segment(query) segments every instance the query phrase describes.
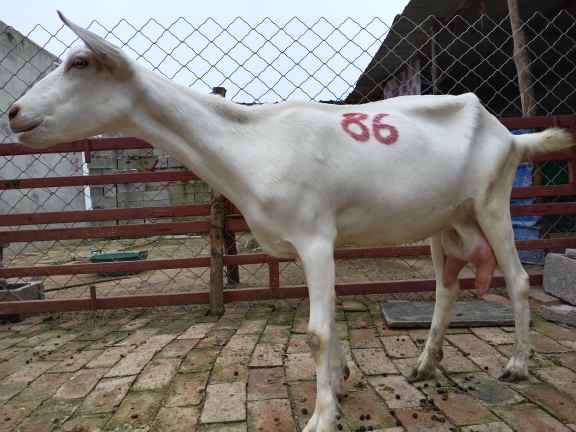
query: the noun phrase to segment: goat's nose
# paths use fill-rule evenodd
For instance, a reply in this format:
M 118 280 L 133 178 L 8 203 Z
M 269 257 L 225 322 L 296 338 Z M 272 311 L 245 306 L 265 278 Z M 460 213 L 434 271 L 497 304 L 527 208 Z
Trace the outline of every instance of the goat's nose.
M 16 105 L 13 105 L 10 109 L 8 113 L 8 116 L 9 120 L 12 120 L 16 118 L 20 112 L 21 110 L 20 106 Z

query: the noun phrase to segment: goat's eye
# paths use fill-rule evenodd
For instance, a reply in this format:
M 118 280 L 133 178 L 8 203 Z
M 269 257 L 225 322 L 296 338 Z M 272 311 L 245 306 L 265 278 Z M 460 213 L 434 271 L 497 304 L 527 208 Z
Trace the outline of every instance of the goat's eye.
M 72 67 L 78 69 L 83 69 L 87 67 L 88 66 L 88 62 L 85 58 L 77 57 L 79 58 L 75 58 L 72 63 Z

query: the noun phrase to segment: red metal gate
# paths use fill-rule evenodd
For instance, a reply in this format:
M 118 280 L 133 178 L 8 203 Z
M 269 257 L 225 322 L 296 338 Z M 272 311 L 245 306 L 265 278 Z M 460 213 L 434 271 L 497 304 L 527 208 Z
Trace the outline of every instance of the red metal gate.
M 0 227 L 87 222 L 116 221 L 142 218 L 205 217 L 201 221 L 139 223 L 111 226 L 93 226 L 66 228 L 7 230 L 0 231 L 0 244 L 75 239 L 128 238 L 198 233 L 220 239 L 224 233 L 246 232 L 248 227 L 235 208 L 228 203 L 224 208 L 223 216 L 206 204 L 185 205 L 166 207 L 124 208 L 83 211 L 65 211 L 0 215 Z M 279 260 L 257 253 L 234 255 L 225 255 L 223 243 L 212 244 L 212 256 L 175 259 L 156 259 L 143 261 L 108 263 L 84 263 L 67 265 L 15 266 L 0 268 L 0 278 L 23 278 L 105 272 L 132 272 L 163 269 L 197 268 L 202 267 L 212 269 L 211 288 L 213 296 L 223 285 L 223 267 L 264 263 L 269 267 L 269 287 L 225 290 L 222 295 L 224 302 L 247 300 L 302 297 L 306 296 L 306 286 L 281 286 L 279 275 Z M 11 314 L 191 304 L 209 302 L 211 292 L 194 292 L 163 294 L 99 297 L 95 287 L 90 288 L 90 297 L 9 302 L 0 303 L 0 314 Z M 117 184 L 188 181 L 198 178 L 189 171 L 169 170 L 118 174 L 0 180 L 0 190 L 6 190 Z M 91 139 L 57 146 L 42 150 L 32 150 L 17 144 L 0 145 L 0 158 L 29 154 L 83 152 L 88 162 L 93 152 L 122 149 L 145 149 L 150 147 L 147 143 L 131 138 Z M 512 198 L 576 196 L 576 151 L 568 151 L 539 157 L 537 161 L 561 160 L 569 161 L 569 183 L 560 185 L 522 187 L 513 189 Z M 337 284 L 338 294 L 362 294 L 407 291 L 425 291 L 434 289 L 435 281 L 429 279 L 402 281 L 374 281 L 362 283 Z M 430 253 L 428 246 L 400 246 L 396 247 L 337 250 L 336 257 L 340 259 L 351 259 L 373 257 L 424 256 Z M 557 126 L 574 130 L 576 116 L 509 118 L 501 120 L 509 129 Z M 557 202 L 512 206 L 512 214 L 516 216 L 576 214 L 576 202 Z M 560 249 L 576 246 L 576 234 L 563 238 L 517 241 L 518 249 Z M 473 279 L 465 279 L 462 284 L 463 288 L 473 288 Z M 532 284 L 541 284 L 541 275 L 531 275 Z M 502 278 L 495 278 L 493 285 L 502 285 Z

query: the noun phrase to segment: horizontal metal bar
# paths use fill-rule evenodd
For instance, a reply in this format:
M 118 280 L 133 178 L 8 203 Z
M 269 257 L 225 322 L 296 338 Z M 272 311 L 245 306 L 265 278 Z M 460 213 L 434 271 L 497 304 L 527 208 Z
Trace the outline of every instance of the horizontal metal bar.
M 16 143 L 8 143 L 0 145 L 0 156 L 12 156 L 34 154 L 45 154 L 98 151 L 119 150 L 146 149 L 154 148 L 146 142 L 136 138 L 130 137 L 125 138 L 96 138 L 86 139 L 69 143 L 65 143 L 50 147 L 41 149 L 35 149 Z
M 513 188 L 511 196 L 513 198 L 526 198 L 535 197 L 558 196 L 576 196 L 576 185 L 572 184 L 564 184 L 566 185 L 550 186 L 539 186 L 523 187 Z
M 238 232 L 249 232 L 250 228 L 249 227 L 244 219 L 240 217 L 241 218 L 228 218 L 225 222 L 225 228 L 227 232 L 235 233 Z
M 518 250 L 528 250 L 551 249 L 576 248 L 576 237 L 568 237 L 566 238 L 549 239 L 529 240 L 518 240 L 515 242 Z
M 54 265 L 23 267 L 8 267 L 0 268 L 0 278 L 16 278 L 79 274 L 111 273 L 122 272 L 134 273 L 144 271 L 185 268 L 202 268 L 210 266 L 210 257 L 195 257 L 193 258 L 165 259 L 160 259 L 103 263 L 88 263 L 64 265 Z
M 141 295 L 133 296 L 72 299 L 17 301 L 0 303 L 0 315 L 58 312 L 97 309 L 110 309 L 140 307 L 151 307 L 194 304 L 206 304 L 210 301 L 208 291 L 171 294 Z M 435 280 L 408 280 L 404 281 L 392 281 L 340 284 L 336 284 L 337 295 L 370 294 L 377 294 L 401 292 L 416 292 L 431 291 L 435 289 Z M 307 297 L 307 288 L 303 286 L 294 286 L 275 289 L 261 288 L 224 290 L 224 302 L 249 301 L 272 299 L 301 298 Z M 474 278 L 461 279 L 461 285 L 463 289 L 470 289 L 474 287 Z M 542 274 L 532 274 L 529 281 L 533 285 L 542 285 Z M 502 277 L 494 277 L 491 286 L 496 287 L 505 285 Z
M 354 248 L 340 249 L 336 250 L 334 255 L 336 259 L 384 258 L 426 256 L 430 255 L 430 248 L 427 244 L 420 246 L 405 246 L 374 248 Z M 520 250 L 528 250 L 551 249 L 572 248 L 576 247 L 576 237 L 567 237 L 569 238 L 529 240 L 524 240 L 516 241 L 516 247 Z M 291 262 L 295 259 L 283 258 L 285 259 L 277 259 L 265 254 L 241 254 L 239 255 L 226 255 L 223 262 L 227 265 L 247 265 L 260 264 L 274 262 Z
M 112 226 L 68 228 L 12 231 L 0 231 L 0 244 L 5 243 L 31 242 L 38 241 L 65 240 L 84 239 L 111 238 L 124 238 L 147 237 L 159 235 L 195 234 L 208 233 L 210 226 L 209 222 L 201 221 L 193 221 L 191 222 L 173 222 L 146 224 L 132 224 Z
M 511 205 L 511 210 L 512 216 L 534 216 L 553 215 L 572 214 L 576 214 L 576 203 L 545 203 L 541 204 L 517 205 Z
M 185 181 L 200 180 L 192 171 L 178 170 L 170 170 L 168 171 L 128 172 L 117 174 L 96 175 L 82 176 L 68 176 L 22 179 L 0 180 L 0 190 L 31 189 L 39 188 L 64 187 L 116 184 L 165 182 Z
M 576 124 L 576 115 L 560 115 L 556 116 L 538 116 L 516 117 L 505 117 L 499 118 L 500 122 L 509 129 L 529 129 L 534 128 L 538 129 L 550 127 L 573 128 Z
M 566 161 L 576 160 L 576 150 L 566 150 L 557 152 L 549 153 L 543 153 L 537 154 L 531 157 L 532 161 Z
M 208 216 L 210 209 L 209 204 L 197 204 L 195 205 L 188 205 L 164 207 L 151 207 L 89 210 L 75 211 L 31 213 L 21 213 L 5 215 L 0 215 L 0 226 L 38 225 L 60 223 L 74 223 L 118 220 L 139 219 L 148 219 L 170 217 Z
M 75 223 L 120 220 L 139 219 L 151 219 L 169 217 L 208 216 L 210 212 L 210 204 L 198 204 L 194 205 L 187 205 L 164 207 L 153 207 L 91 210 L 55 212 L 27 213 L 0 215 L 0 226 L 12 226 L 39 225 L 61 223 Z M 545 215 L 576 214 L 576 203 L 546 203 L 544 204 L 516 205 L 511 206 L 513 216 Z M 243 232 L 248 230 L 248 224 L 240 217 L 234 216 L 227 221 L 227 229 L 232 232 Z
M 90 263 L 63 265 L 35 266 L 31 267 L 8 267 L 0 268 L 0 278 L 14 278 L 77 274 L 86 274 L 110 272 L 134 272 L 167 269 L 187 268 L 210 267 L 210 257 L 197 257 L 195 258 L 151 260 L 94 264 Z M 384 258 L 403 256 L 429 256 L 430 252 L 429 246 L 402 246 L 398 247 L 357 249 L 342 249 L 335 251 L 335 259 Z M 576 248 L 576 237 L 568 238 L 536 240 L 524 240 L 516 242 L 517 248 L 521 250 Z M 239 255 L 225 255 L 223 264 L 230 265 L 246 265 L 263 264 L 277 262 L 290 262 L 294 259 L 277 259 L 265 254 L 243 254 Z
M 0 190 L 30 189 L 56 187 L 68 187 L 94 185 L 141 183 L 174 182 L 179 181 L 187 181 L 200 180 L 197 176 L 189 171 L 156 171 L 152 172 L 146 172 L 113 174 L 93 176 L 83 176 L 53 177 L 30 179 L 0 180 Z M 512 198 L 522 198 L 552 196 L 569 196 L 576 195 L 576 185 L 570 184 L 550 186 L 535 186 L 514 188 L 512 191 Z M 236 228 L 232 224 L 231 231 L 235 230 L 244 231 L 244 228 Z
M 404 246 L 392 247 L 370 248 L 355 248 L 339 249 L 335 251 L 334 255 L 336 259 L 382 258 L 404 256 L 421 256 L 430 255 L 430 249 L 428 245 L 422 246 Z M 252 254 L 226 255 L 224 258 L 224 264 L 229 265 L 247 265 L 278 262 L 291 262 L 295 259 L 286 258 L 278 259 L 262 253 L 263 254 Z

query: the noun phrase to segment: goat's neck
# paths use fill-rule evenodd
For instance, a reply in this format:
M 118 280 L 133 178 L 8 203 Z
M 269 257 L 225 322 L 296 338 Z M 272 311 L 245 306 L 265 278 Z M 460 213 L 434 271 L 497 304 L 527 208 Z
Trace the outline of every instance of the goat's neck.
M 242 155 L 242 144 L 245 139 L 246 124 L 249 120 L 249 111 L 214 95 L 203 95 L 159 77 L 149 72 L 143 72 L 141 84 L 142 88 L 142 97 L 132 115 L 132 125 L 130 133 L 149 142 L 154 146 L 158 147 L 196 173 L 213 187 L 235 202 L 246 199 L 250 189 Z

